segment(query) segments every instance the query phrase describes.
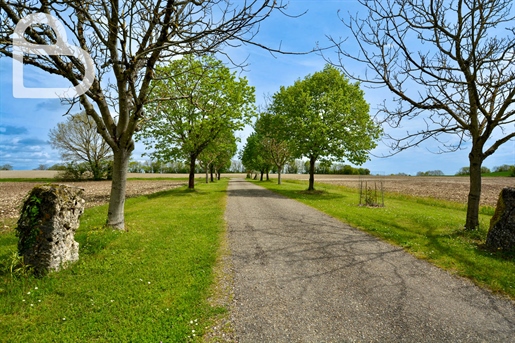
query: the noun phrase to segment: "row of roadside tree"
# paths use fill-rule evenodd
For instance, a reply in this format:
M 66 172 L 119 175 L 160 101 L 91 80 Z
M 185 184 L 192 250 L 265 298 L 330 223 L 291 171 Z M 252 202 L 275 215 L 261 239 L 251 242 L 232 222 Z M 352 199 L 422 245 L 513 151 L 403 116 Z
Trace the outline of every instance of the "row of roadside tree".
M 505 144 L 514 139 L 515 93 L 514 14 L 511 0 L 443 1 L 418 2 L 393 0 L 383 7 L 380 1 L 357 0 L 366 12 L 340 18 L 356 44 L 350 44 L 339 35 L 327 37 L 336 51 L 335 58 L 323 57 L 341 70 L 329 67 L 277 92 L 255 123 L 257 142 L 271 153 L 279 171 L 286 160 L 284 150 L 294 158 L 307 158 L 310 163 L 309 189 L 313 190 L 315 163 L 327 160 L 346 161 L 359 165 L 364 162 L 382 131 L 370 117 L 358 83 L 351 83 L 343 77 L 340 70 L 353 79 L 374 87 L 384 86 L 388 94 L 377 106 L 377 115 L 383 124 L 399 128 L 415 119 L 423 120 L 409 129 L 395 130 L 400 136 L 386 133 L 393 154 L 433 139 L 438 143 L 440 153 L 465 148 L 469 149 L 470 186 L 465 227 L 471 231 L 479 227 L 479 208 L 481 193 L 481 168 L 485 160 Z M 148 155 L 165 159 L 187 152 L 190 166 L 197 160 L 213 165 L 219 151 L 234 152 L 234 131 L 249 123 L 256 111 L 253 105 L 254 89 L 226 69 L 214 67 L 209 55 L 222 54 L 231 59 L 223 48 L 250 44 L 278 53 L 285 52 L 256 42 L 261 23 L 274 13 L 284 14 L 288 3 L 279 1 L 206 1 L 152 2 L 137 0 L 118 2 L 64 1 L 0 1 L 2 27 L 0 45 L 0 55 L 14 57 L 11 37 L 15 36 L 17 27 L 27 16 L 42 12 L 64 23 L 70 30 L 70 40 L 91 56 L 97 72 L 90 88 L 82 95 L 65 100 L 73 105 L 78 103 L 92 120 L 113 155 L 112 182 L 107 225 L 123 230 L 126 178 L 135 138 L 143 139 L 150 148 Z M 50 74 L 62 76 L 73 85 L 81 84 L 86 68 L 81 60 L 66 54 L 61 56 L 34 55 L 23 61 Z M 57 33 L 43 22 L 25 30 L 23 40 L 33 45 L 54 45 Z M 214 140 L 221 147 L 213 150 Z M 355 68 L 357 64 L 367 69 Z

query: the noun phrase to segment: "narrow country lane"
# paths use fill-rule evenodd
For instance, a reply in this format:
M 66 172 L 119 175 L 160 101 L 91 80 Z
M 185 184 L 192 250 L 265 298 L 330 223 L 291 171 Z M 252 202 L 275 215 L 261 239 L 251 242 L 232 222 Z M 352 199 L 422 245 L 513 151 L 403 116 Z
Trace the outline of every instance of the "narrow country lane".
M 282 197 L 242 179 L 232 179 L 229 186 L 226 214 L 228 225 L 230 246 L 234 268 L 234 309 L 231 315 L 238 342 L 507 342 L 515 342 L 515 306 L 513 302 L 493 295 L 477 287 L 467 280 L 455 277 L 425 262 L 416 259 L 399 248 L 380 241 L 303 204 Z

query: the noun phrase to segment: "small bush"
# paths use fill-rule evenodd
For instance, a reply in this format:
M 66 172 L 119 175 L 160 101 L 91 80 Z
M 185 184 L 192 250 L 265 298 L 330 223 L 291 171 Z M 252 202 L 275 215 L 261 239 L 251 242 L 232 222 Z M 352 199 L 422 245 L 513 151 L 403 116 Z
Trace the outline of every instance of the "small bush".
M 89 163 L 83 162 L 82 163 L 72 162 L 67 163 L 57 176 L 56 179 L 66 181 L 95 180 L 112 180 L 112 170 L 113 162 L 110 160 L 102 160 L 97 168 L 93 169 Z

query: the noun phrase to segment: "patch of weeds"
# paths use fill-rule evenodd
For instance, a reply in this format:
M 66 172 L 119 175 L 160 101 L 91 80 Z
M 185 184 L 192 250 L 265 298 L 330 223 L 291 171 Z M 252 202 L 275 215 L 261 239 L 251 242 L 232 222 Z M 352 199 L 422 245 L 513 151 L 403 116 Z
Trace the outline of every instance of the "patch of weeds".
M 24 258 L 16 251 L 12 251 L 6 267 L 7 267 L 7 271 L 10 275 L 12 279 L 17 278 L 27 278 L 33 275 L 33 268 L 29 265 L 24 262 Z
M 24 200 L 20 218 L 18 224 L 15 228 L 17 237 L 19 237 L 18 246 L 18 251 L 23 254 L 24 252 L 33 251 L 35 245 L 41 232 L 39 227 L 41 214 L 40 212 L 41 200 L 36 194 L 31 194 Z

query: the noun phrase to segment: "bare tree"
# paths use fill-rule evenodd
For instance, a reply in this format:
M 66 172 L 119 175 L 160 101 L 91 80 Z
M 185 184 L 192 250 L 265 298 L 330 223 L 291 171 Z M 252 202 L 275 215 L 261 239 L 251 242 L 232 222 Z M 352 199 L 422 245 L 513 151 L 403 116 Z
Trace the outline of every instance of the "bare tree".
M 367 73 L 363 77 L 346 71 L 356 79 L 378 86 L 386 86 L 394 95 L 395 104 L 384 103 L 378 108 L 385 122 L 397 129 L 403 122 L 419 117 L 424 119 L 424 124 L 417 130 L 398 137 L 391 137 L 393 152 L 402 151 L 432 138 L 439 142 L 439 152 L 447 152 L 465 148 L 465 142 L 471 142 L 469 157 L 470 169 L 470 187 L 465 228 L 471 230 L 479 227 L 479 204 L 481 192 L 481 166 L 485 159 L 492 154 L 503 144 L 515 137 L 512 125 L 515 121 L 515 31 L 512 26 L 515 18 L 511 0 L 433 0 L 429 1 L 407 0 L 393 0 L 381 1 L 359 0 L 368 12 L 364 20 L 356 16 L 341 20 L 352 31 L 359 53 L 349 52 L 343 42 L 331 38 L 339 47 L 339 65 L 344 66 L 343 60 L 351 59 L 367 65 Z
M 72 34 L 68 39 L 90 54 L 96 67 L 96 78 L 88 91 L 77 99 L 68 99 L 72 103 L 80 102 L 86 113 L 94 119 L 99 132 L 113 151 L 113 176 L 107 224 L 118 229 L 124 229 L 124 206 L 127 168 L 134 146 L 133 135 L 138 129 L 141 120 L 145 117 L 144 106 L 147 102 L 155 67 L 160 61 L 183 55 L 222 52 L 224 47 L 251 44 L 265 47 L 255 42 L 260 23 L 276 10 L 282 11 L 286 6 L 277 0 L 250 0 L 246 1 L 214 0 L 209 1 L 181 0 L 132 0 L 128 1 L 110 0 L 60 0 L 54 1 L 20 0 L 14 1 L 0 0 L 0 54 L 13 57 L 12 41 L 11 36 L 17 23 L 28 14 L 43 12 L 58 18 Z M 86 71 L 80 60 L 70 56 L 49 56 L 25 55 L 24 62 L 56 75 L 60 75 L 75 85 L 79 85 Z M 25 32 L 25 40 L 33 44 L 52 45 L 56 40 L 56 33 L 46 24 L 29 27 Z
M 58 123 L 56 128 L 50 130 L 49 137 L 51 145 L 60 152 L 63 159 L 67 161 L 78 162 L 86 162 L 95 180 L 101 179 L 103 172 L 102 163 L 106 160 L 112 157 L 111 150 L 109 146 L 97 131 L 96 124 L 92 117 L 88 116 L 85 112 L 69 116 L 66 121 L 62 123 Z

